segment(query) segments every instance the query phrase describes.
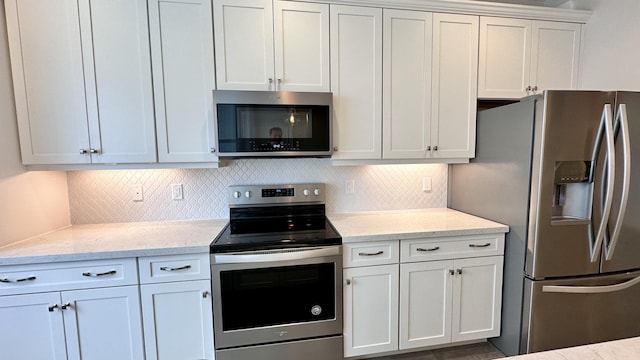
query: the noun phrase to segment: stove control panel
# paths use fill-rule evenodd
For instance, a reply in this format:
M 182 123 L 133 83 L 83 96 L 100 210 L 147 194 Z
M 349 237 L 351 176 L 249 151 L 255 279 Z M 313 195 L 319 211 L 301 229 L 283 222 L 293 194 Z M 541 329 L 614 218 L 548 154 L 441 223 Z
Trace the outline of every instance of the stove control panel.
M 234 185 L 229 187 L 229 203 L 230 207 L 252 205 L 285 204 L 290 203 L 325 203 L 325 184 L 321 183 L 307 183 L 305 184 L 258 185 Z

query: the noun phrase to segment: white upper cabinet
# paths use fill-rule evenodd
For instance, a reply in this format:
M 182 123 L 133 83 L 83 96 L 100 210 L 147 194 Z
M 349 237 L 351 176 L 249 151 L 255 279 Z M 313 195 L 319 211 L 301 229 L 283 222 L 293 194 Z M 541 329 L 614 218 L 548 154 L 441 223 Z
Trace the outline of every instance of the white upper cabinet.
M 325 91 L 329 91 L 329 4 L 323 4 L 273 0 L 253 0 L 240 2 L 232 0 L 214 0 L 214 22 L 217 88 L 235 90 Z
M 545 90 L 577 89 L 578 84 L 579 60 L 581 38 L 581 24 L 543 21 L 533 21 L 531 64 L 531 82 L 533 87 L 537 87 L 536 93 Z
M 467 159 L 474 156 L 475 140 L 475 122 L 477 93 L 478 16 L 473 16 L 394 10 L 385 10 L 384 56 L 383 125 L 383 159 Z
M 212 91 L 215 87 L 214 68 L 212 15 L 211 2 L 207 0 L 150 0 L 149 5 L 150 32 L 153 69 L 158 149 L 159 162 L 194 162 L 217 161 L 213 110 Z
M 147 5 L 145 0 L 79 0 L 7 0 L 5 3 L 23 164 L 65 164 L 156 162 L 154 116 L 148 36 Z
M 480 21 L 480 35 L 478 97 L 483 98 L 501 98 L 508 99 L 519 98 L 541 92 L 546 89 L 575 89 L 577 85 L 581 31 L 581 24 L 488 17 L 482 17 Z
M 479 18 L 475 16 L 436 13 L 433 17 L 433 50 L 431 134 L 431 157 L 440 159 L 471 158 L 475 156 L 475 139 L 477 100 L 478 58 L 478 28 Z
M 380 159 L 382 152 L 382 22 L 382 9 L 362 7 L 331 5 L 331 90 L 333 94 L 333 140 L 335 147 L 333 159 Z
M 432 13 L 427 12 L 384 9 L 383 62 L 383 158 L 391 159 L 414 158 L 423 158 L 427 155 L 431 137 L 431 71 L 432 49 Z

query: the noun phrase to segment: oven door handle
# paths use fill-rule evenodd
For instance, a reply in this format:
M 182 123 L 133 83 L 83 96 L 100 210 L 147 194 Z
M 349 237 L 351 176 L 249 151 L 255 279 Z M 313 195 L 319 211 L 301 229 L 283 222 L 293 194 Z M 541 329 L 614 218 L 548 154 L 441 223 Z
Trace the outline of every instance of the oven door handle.
M 341 246 L 332 246 L 330 247 L 316 248 L 269 250 L 252 252 L 212 254 L 211 260 L 213 264 L 251 263 L 262 262 L 273 262 L 294 260 L 314 258 L 320 257 L 340 255 L 342 254 Z

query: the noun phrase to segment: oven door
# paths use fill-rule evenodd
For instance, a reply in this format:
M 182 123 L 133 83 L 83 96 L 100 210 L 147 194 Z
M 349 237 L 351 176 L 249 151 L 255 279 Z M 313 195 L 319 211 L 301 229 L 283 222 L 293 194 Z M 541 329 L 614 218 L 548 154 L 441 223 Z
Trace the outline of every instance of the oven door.
M 342 334 L 342 255 L 340 246 L 321 248 L 211 254 L 212 286 L 214 293 L 214 310 L 215 346 L 218 349 Z

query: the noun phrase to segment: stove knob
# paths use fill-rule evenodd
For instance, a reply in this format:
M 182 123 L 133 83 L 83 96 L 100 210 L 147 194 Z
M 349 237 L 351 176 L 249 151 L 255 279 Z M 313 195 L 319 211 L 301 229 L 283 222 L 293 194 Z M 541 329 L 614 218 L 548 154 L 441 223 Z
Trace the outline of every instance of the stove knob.
M 252 196 L 252 192 L 250 191 L 246 191 L 245 193 L 245 197 L 248 198 L 250 198 Z
M 234 198 L 238 199 L 238 197 L 239 199 L 242 195 L 240 191 L 235 191 L 233 194 Z
M 315 196 L 319 196 L 321 193 L 320 189 L 316 188 L 315 190 L 314 188 L 314 194 Z
M 310 191 L 308 189 L 304 189 L 303 192 L 304 196 L 308 196 L 310 195 Z

